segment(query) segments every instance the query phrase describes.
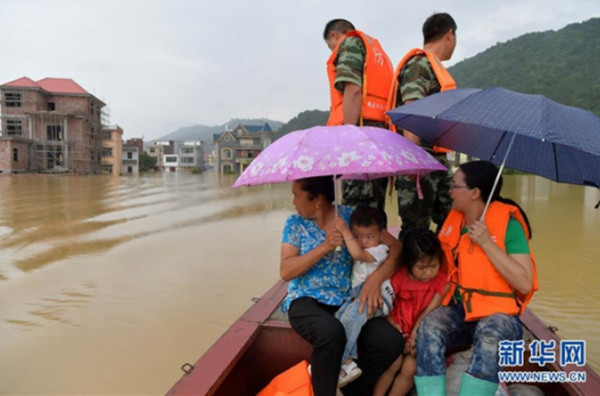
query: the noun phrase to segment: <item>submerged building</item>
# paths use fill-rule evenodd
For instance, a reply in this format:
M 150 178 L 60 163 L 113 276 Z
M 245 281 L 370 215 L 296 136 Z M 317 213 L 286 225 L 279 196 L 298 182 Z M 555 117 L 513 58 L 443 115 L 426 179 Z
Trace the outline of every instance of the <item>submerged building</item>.
M 271 144 L 274 134 L 269 124 L 267 123 L 261 126 L 252 126 L 240 124 L 232 130 L 226 130 L 220 134 L 214 135 L 213 149 L 214 165 L 219 172 L 228 173 L 241 173 L 264 148 Z
M 107 126 L 102 129 L 103 148 L 102 157 L 102 167 L 104 172 L 116 176 L 121 175 L 122 171 L 123 144 L 122 142 L 123 130 L 120 126 L 117 125 L 113 126 Z
M 102 108 L 106 105 L 71 79 L 61 78 L 47 78 L 37 81 L 25 77 L 0 85 L 1 108 L 0 141 L 0 173 L 29 172 L 70 172 L 80 174 L 93 174 L 102 172 Z
M 171 154 L 166 154 L 163 156 L 162 167 L 165 171 L 202 171 L 204 168 L 204 154 L 202 141 L 198 140 L 199 141 L 191 141 L 177 142 L 175 152 Z
M 122 166 L 121 175 L 139 175 L 139 155 L 140 153 L 138 145 L 129 145 L 127 144 L 122 146 Z
M 165 155 L 170 154 L 174 154 L 174 141 L 170 140 L 163 141 L 154 141 L 144 150 L 148 155 L 157 159 L 156 165 L 159 169 L 165 166 L 172 166 L 172 161 L 169 165 L 164 163 L 165 159 Z

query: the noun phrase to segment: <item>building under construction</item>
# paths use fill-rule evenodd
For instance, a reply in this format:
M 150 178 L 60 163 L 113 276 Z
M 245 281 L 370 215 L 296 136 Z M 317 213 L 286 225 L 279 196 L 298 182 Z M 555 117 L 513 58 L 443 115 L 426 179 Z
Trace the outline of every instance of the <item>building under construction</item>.
M 25 77 L 0 86 L 1 105 L 0 172 L 5 173 L 30 172 L 48 172 L 52 173 L 65 172 L 84 174 L 102 173 L 102 131 L 104 103 L 86 91 L 73 80 L 58 78 L 45 78 L 37 82 Z

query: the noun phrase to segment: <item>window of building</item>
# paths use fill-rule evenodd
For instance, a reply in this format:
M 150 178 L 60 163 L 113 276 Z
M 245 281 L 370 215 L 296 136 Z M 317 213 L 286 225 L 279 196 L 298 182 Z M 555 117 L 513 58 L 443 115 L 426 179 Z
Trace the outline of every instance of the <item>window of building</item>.
M 112 133 L 109 131 L 104 131 L 102 134 L 103 141 L 104 140 L 112 140 Z
M 177 157 L 175 156 L 165 156 L 165 162 L 168 163 L 176 163 L 177 161 Z
M 271 140 L 269 139 L 265 139 L 263 143 L 263 147 L 265 148 L 271 144 Z
M 52 169 L 56 167 L 61 167 L 63 164 L 64 157 L 63 159 L 62 149 L 60 147 L 56 147 L 56 149 L 52 151 L 48 151 L 46 154 L 46 166 L 48 169 Z
M 131 152 L 127 152 L 127 159 L 133 159 L 133 153 Z
M 222 151 L 222 158 L 225 159 L 232 159 L 232 150 L 228 148 L 224 148 Z
M 103 148 L 103 157 L 112 157 L 113 155 L 112 148 L 108 147 L 104 147 L 106 148 Z
M 133 173 L 133 168 L 130 166 L 128 166 L 127 169 L 127 173 Z
M 5 95 L 5 103 L 6 107 L 21 107 L 21 93 L 13 92 L 6 92 Z
M 151 148 L 149 149 L 150 153 L 155 153 L 156 149 L 155 151 L 155 148 Z
M 13 148 L 13 161 L 17 162 L 18 160 L 18 148 Z
M 94 105 L 92 101 L 90 104 L 90 114 L 93 115 L 94 115 Z
M 16 120 L 7 120 L 6 123 L 6 129 L 7 135 L 11 136 L 17 136 L 22 134 L 22 121 Z
M 104 171 L 110 174 L 112 174 L 113 167 L 112 164 L 103 164 L 102 167 Z
M 182 157 L 181 159 L 181 163 L 184 164 L 193 164 L 194 162 L 194 158 L 192 157 Z
M 48 102 L 47 105 L 47 110 L 50 111 L 55 111 L 55 103 L 53 102 Z
M 182 154 L 190 154 L 194 152 L 194 148 L 190 147 L 182 147 L 181 150 Z
M 249 146 L 253 145 L 253 140 L 251 139 L 241 139 L 240 141 L 240 145 L 245 146 Z
M 62 129 L 60 125 L 47 125 L 46 130 L 47 128 L 47 140 L 58 141 L 64 140 L 62 138 Z

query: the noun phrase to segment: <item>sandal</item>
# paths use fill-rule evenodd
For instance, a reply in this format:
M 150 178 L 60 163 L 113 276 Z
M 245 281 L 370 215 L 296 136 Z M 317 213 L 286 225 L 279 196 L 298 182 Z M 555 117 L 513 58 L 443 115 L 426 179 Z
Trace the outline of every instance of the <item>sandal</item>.
M 343 364 L 341 367 L 341 371 L 338 380 L 338 387 L 341 388 L 345 386 L 349 383 L 355 380 L 362 375 L 362 371 L 357 365 L 354 361 L 347 364 Z

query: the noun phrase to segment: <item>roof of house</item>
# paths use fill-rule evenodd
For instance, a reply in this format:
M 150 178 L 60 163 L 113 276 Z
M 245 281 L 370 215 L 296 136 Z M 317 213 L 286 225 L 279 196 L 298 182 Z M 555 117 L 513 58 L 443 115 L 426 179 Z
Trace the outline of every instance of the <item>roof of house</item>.
M 236 138 L 235 134 L 231 133 L 234 131 L 224 131 L 219 134 L 213 134 L 214 138 L 214 141 L 212 142 L 216 142 L 220 140 L 226 135 L 228 135 L 232 137 L 234 142 L 236 139 Z
M 90 94 L 73 80 L 64 78 L 45 78 L 37 82 L 43 89 L 49 92 L 59 93 L 76 94 Z
M 225 133 L 229 133 L 236 139 L 241 137 L 232 133 L 232 132 L 239 131 L 240 127 L 242 135 L 245 133 L 256 134 L 260 132 L 273 132 L 270 126 L 266 121 L 265 124 L 261 126 L 262 125 L 248 125 L 238 124 L 234 130 L 226 130 L 220 133 L 213 133 L 213 141 L 215 142 L 219 140 Z
M 102 129 L 104 131 L 116 131 L 121 133 L 122 135 L 123 131 L 123 128 L 118 125 L 106 125 L 108 126 L 103 126 Z
M 27 77 L 23 77 L 2 85 L 4 87 L 14 87 L 37 88 L 41 88 L 50 93 L 77 94 L 91 95 L 72 79 L 64 78 L 45 78 L 36 82 Z
M 259 125 L 243 125 L 243 126 L 246 130 L 247 131 L 251 133 L 256 133 L 265 131 L 266 132 L 272 132 L 272 130 L 270 126 L 266 121 L 265 124 L 261 126 Z
M 4 86 L 23 87 L 39 87 L 37 83 L 29 78 L 27 77 L 23 77 L 16 80 L 15 80 L 2 85 Z

